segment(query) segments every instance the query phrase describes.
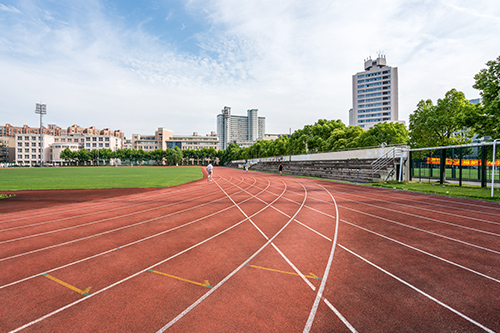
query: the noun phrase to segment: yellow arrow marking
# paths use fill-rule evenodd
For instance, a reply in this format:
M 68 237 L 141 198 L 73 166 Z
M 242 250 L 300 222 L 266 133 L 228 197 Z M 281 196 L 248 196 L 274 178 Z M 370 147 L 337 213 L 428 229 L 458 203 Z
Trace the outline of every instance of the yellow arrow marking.
M 269 268 L 258 266 L 246 264 L 246 266 L 254 268 L 256 268 L 271 271 L 275 272 L 282 273 L 286 274 L 299 276 L 299 274 L 291 272 L 283 271 Z M 317 279 L 321 280 L 322 278 L 319 277 L 312 273 L 309 273 L 309 275 L 304 275 L 304 277 L 313 279 Z
M 89 290 L 90 292 L 91 287 L 89 287 L 84 290 L 79 289 L 71 285 L 52 276 L 48 274 L 41 274 L 44 276 L 76 292 L 80 294 L 85 296 L 89 295 Z
M 204 282 L 202 283 L 197 282 L 189 280 L 179 277 L 171 275 L 161 272 L 153 270 L 148 270 L 148 271 L 162 275 L 169 277 L 186 282 L 198 285 L 209 288 L 214 288 L 211 286 L 210 285 L 208 280 L 204 280 Z

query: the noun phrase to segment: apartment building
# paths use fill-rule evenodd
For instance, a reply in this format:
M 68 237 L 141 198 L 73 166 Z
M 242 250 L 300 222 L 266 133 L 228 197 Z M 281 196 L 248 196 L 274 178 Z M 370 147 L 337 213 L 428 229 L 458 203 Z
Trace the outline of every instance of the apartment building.
M 349 112 L 349 125 L 358 126 L 366 130 L 377 123 L 384 122 L 399 122 L 398 99 L 398 67 L 387 66 L 386 56 L 380 54 L 376 60 L 366 59 L 364 65 L 365 71 L 356 73 L 352 78 L 352 95 L 353 107 Z
M 92 150 L 105 149 L 110 149 L 114 151 L 123 147 L 124 135 L 123 131 L 106 129 L 101 130 L 94 127 L 84 128 L 77 125 L 73 125 L 65 129 L 55 125 L 50 125 L 42 128 L 42 139 L 40 142 L 40 128 L 34 128 L 26 125 L 18 127 L 7 124 L 0 128 L 1 133 L 10 138 L 9 143 L 12 147 L 12 157 L 10 163 L 14 163 L 20 165 L 39 165 L 42 158 L 43 163 L 52 164 L 59 164 L 64 161 L 60 158 L 60 153 L 67 148 L 76 151 L 82 149 Z
M 0 136 L 0 164 L 3 165 L 10 163 L 14 163 L 15 159 L 15 139 L 14 137 L 6 136 Z

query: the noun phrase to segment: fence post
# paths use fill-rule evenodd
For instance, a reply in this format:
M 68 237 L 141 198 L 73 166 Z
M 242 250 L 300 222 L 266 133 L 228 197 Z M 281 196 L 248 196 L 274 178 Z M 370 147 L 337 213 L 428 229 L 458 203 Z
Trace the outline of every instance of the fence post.
M 500 141 L 500 139 L 495 139 L 493 142 L 493 148 L 492 165 L 492 176 L 491 193 L 491 197 L 495 196 L 494 195 L 494 188 L 495 170 L 495 162 L 496 149 L 495 151 L 497 141 Z
M 445 149 L 441 149 L 440 169 L 440 183 L 441 185 L 444 183 L 444 179 L 446 167 L 446 151 Z
M 459 186 L 462 186 L 462 163 L 463 153 L 462 148 L 459 148 Z
M 481 157 L 481 186 L 482 188 L 486 187 L 487 179 L 487 174 L 486 170 L 487 166 L 486 159 L 486 146 L 483 145 L 481 148 L 482 148 Z

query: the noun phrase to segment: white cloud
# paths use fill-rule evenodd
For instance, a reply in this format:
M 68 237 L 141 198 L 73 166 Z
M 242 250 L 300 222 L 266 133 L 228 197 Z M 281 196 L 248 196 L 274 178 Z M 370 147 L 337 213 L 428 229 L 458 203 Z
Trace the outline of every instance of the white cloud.
M 5 11 L 7 12 L 16 13 L 20 14 L 21 12 L 20 10 L 13 6 L 7 6 L 3 4 L 0 3 L 0 11 Z
M 420 99 L 438 99 L 451 87 L 464 91 L 469 99 L 479 95 L 472 87 L 473 77 L 487 61 L 498 57 L 497 38 L 500 34 L 500 6 L 491 1 L 477 1 L 471 9 L 468 1 L 411 1 L 381 0 L 375 4 L 371 1 L 271 1 L 191 0 L 185 6 L 193 19 L 200 20 L 209 28 L 191 35 L 199 49 L 195 51 L 179 50 L 178 44 L 172 42 L 174 31 L 165 31 L 171 38 L 167 44 L 160 36 L 148 34 L 141 27 L 155 23 L 148 14 L 138 21 L 143 23 L 127 26 L 127 19 L 104 11 L 102 3 L 96 0 L 90 2 L 77 2 L 74 7 L 54 8 L 25 1 L 17 8 L 0 5 L 6 20 L 0 27 L 5 33 L 0 39 L 0 67 L 6 69 L 0 80 L 0 89 L 6 97 L 0 108 L 1 119 L 12 124 L 37 123 L 33 113 L 34 103 L 42 101 L 49 107 L 46 121 L 67 127 L 75 123 L 85 126 L 120 128 L 129 136 L 133 133 L 152 133 L 157 127 L 164 126 L 182 135 L 192 132 L 208 133 L 216 128 L 216 115 L 226 105 L 231 106 L 234 114 L 245 114 L 248 108 L 259 108 L 261 116 L 266 116 L 268 132 L 288 132 L 289 127 L 296 130 L 321 118 L 347 120 L 352 101 L 351 91 L 352 75 L 363 69 L 363 59 L 382 50 L 387 55 L 388 65 L 399 67 L 400 101 L 400 116 L 406 120 Z M 166 9 L 163 22 L 174 20 L 173 11 Z

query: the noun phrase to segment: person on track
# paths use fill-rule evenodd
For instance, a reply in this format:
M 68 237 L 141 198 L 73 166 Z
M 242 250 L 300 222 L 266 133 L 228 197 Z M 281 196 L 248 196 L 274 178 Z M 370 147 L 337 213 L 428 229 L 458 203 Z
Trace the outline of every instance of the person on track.
M 279 169 L 280 176 L 282 176 L 283 166 L 281 162 L 280 163 L 278 167 L 278 171 Z
M 209 163 L 206 168 L 208 174 L 207 181 L 212 181 L 213 169 L 213 167 L 211 163 Z

